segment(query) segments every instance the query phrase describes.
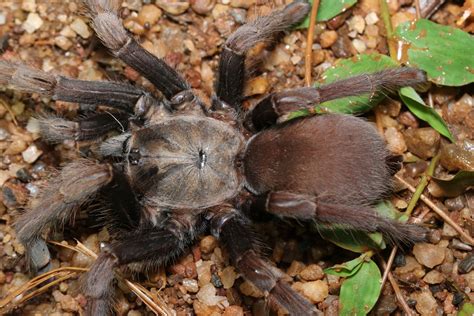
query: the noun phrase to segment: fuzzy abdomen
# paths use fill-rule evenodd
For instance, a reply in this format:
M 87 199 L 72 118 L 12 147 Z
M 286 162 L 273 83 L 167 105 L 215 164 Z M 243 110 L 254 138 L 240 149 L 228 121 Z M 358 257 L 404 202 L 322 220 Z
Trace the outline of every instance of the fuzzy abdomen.
M 344 115 L 325 115 L 301 119 L 276 128 L 266 130 L 258 134 L 249 142 L 244 157 L 245 175 L 248 188 L 256 194 L 260 194 L 269 191 L 289 191 L 313 195 L 340 203 L 353 205 L 360 204 L 372 204 L 379 200 L 391 190 L 391 171 L 386 161 L 390 155 L 386 148 L 384 143 L 374 127 L 362 119 Z

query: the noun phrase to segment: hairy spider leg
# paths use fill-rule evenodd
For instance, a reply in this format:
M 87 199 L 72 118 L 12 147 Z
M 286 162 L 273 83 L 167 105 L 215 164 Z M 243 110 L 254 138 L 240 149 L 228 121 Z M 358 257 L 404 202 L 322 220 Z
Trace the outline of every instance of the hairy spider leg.
M 15 225 L 18 238 L 26 248 L 26 252 L 30 263 L 30 268 L 34 273 L 43 270 L 50 261 L 50 255 L 45 243 L 41 236 L 44 231 L 48 229 L 63 225 L 67 222 L 72 220 L 80 207 L 98 193 L 100 189 L 110 183 L 113 177 L 113 172 L 110 165 L 97 163 L 86 159 L 81 159 L 65 166 L 59 174 L 54 178 L 50 180 L 48 185 L 41 193 L 39 197 L 39 203 L 20 216 Z
M 254 131 L 258 131 L 271 126 L 281 121 L 285 121 L 292 112 L 303 109 L 311 110 L 315 106 L 324 102 L 345 97 L 362 95 L 367 94 L 374 96 L 381 93 L 393 92 L 404 86 L 416 86 L 426 83 L 426 75 L 424 71 L 418 69 L 407 67 L 399 67 L 368 74 L 359 75 L 317 87 L 306 87 L 287 90 L 273 93 L 261 100 L 248 114 L 245 120 L 246 127 Z
M 305 1 L 298 0 L 288 5 L 284 8 L 273 12 L 266 16 L 259 17 L 253 21 L 243 25 L 230 35 L 223 48 L 220 57 L 218 78 L 216 84 L 217 99 L 212 103 L 215 108 L 222 107 L 219 103 L 223 102 L 239 112 L 243 96 L 242 97 L 245 75 L 245 58 L 248 51 L 257 44 L 262 43 L 268 44 L 275 40 L 276 35 L 280 34 L 301 21 L 305 18 L 310 9 L 310 5 Z
M 237 210 L 229 208 L 223 208 L 216 213 L 211 221 L 211 231 L 215 237 L 219 239 L 224 245 L 227 250 L 234 265 L 247 281 L 248 281 L 265 294 L 270 305 L 277 306 L 284 309 L 291 315 L 315 315 L 319 312 L 315 306 L 300 295 L 294 290 L 284 281 L 285 275 L 281 270 L 271 264 L 262 254 L 262 248 L 257 233 L 253 231 L 247 218 L 245 217 Z
M 84 0 L 85 3 L 89 10 L 92 21 L 92 25 L 96 33 L 103 43 L 111 52 L 146 78 L 169 100 L 175 99 L 179 103 L 183 97 L 187 97 L 186 90 L 192 97 L 193 95 L 190 91 L 191 87 L 179 73 L 170 66 L 163 60 L 150 53 L 145 49 L 132 37 L 127 32 L 123 26 L 118 14 L 119 5 L 117 0 L 104 1 L 92 0 Z
M 178 257 L 188 247 L 193 244 L 197 236 L 203 233 L 208 226 L 203 216 L 194 216 L 189 214 L 181 216 L 175 216 L 163 222 L 157 227 L 141 227 L 131 232 L 124 233 L 120 239 L 113 242 L 108 248 L 103 250 L 86 275 L 83 281 L 83 291 L 87 296 L 86 315 L 91 316 L 112 314 L 115 289 L 115 269 L 119 268 L 143 271 L 161 266 Z

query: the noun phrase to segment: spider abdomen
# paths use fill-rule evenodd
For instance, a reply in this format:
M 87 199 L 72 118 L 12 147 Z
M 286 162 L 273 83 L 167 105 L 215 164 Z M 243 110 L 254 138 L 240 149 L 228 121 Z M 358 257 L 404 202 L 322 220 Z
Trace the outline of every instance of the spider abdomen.
M 158 206 L 178 208 L 200 208 L 215 205 L 236 194 L 239 184 L 237 173 L 234 167 L 234 160 L 242 146 L 242 138 L 238 132 L 225 123 L 209 118 L 190 116 L 177 116 L 140 130 L 133 135 L 129 143 L 128 164 L 127 169 L 133 188 L 142 196 L 149 201 Z
M 260 194 L 270 191 L 288 191 L 328 198 L 339 203 L 362 204 L 371 204 L 382 198 L 391 189 L 391 171 L 386 161 L 390 155 L 382 139 L 377 133 L 376 129 L 364 120 L 355 117 L 343 115 L 325 115 L 306 118 L 292 122 L 282 126 L 266 130 L 258 134 L 249 142 L 244 157 L 245 175 L 248 188 L 256 194 Z

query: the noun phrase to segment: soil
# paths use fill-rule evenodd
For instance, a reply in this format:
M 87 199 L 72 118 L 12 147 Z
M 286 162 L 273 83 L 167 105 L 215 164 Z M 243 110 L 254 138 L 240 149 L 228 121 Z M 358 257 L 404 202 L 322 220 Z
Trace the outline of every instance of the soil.
M 87 110 L 85 105 L 55 101 L 37 94 L 28 95 L 0 86 L 0 285 L 0 299 L 31 279 L 25 263 L 24 248 L 16 239 L 13 225 L 17 217 L 27 209 L 52 171 L 87 153 L 90 143 L 65 142 L 58 145 L 50 145 L 42 139 L 32 117 L 48 111 L 70 118 Z M 234 0 L 123 0 L 121 12 L 125 26 L 145 48 L 177 69 L 207 101 L 212 93 L 220 50 L 227 37 L 242 23 L 284 5 L 284 1 Z M 114 80 L 130 82 L 156 92 L 150 83 L 128 66 L 111 56 L 95 36 L 77 1 L 1 0 L 0 5 L 0 58 L 23 63 L 42 70 L 85 80 Z M 404 166 L 398 175 L 414 186 L 418 185 L 432 158 L 441 152 L 440 162 L 433 173 L 437 177 L 446 177 L 460 170 L 474 171 L 474 101 L 471 86 L 455 88 L 432 86 L 422 96 L 446 121 L 456 140 L 453 146 L 429 126 L 412 115 L 396 96 L 385 99 L 367 118 L 376 123 L 391 151 L 404 156 Z M 429 241 L 396 253 L 392 273 L 409 308 L 422 315 L 455 315 L 463 303 L 474 300 L 474 279 L 472 247 L 421 200 L 414 209 L 411 221 L 429 228 Z M 203 236 L 196 245 L 168 267 L 140 282 L 171 311 L 179 315 L 260 315 L 266 312 L 264 295 L 242 279 L 230 264 L 226 252 L 212 236 Z M 358 255 L 342 249 L 324 240 L 306 224 L 260 218 L 257 224 L 269 248 L 268 257 L 288 275 L 288 280 L 293 287 L 311 300 L 327 315 L 337 315 L 340 290 L 343 279 L 325 274 L 322 269 L 350 260 Z M 362 0 L 354 7 L 327 23 L 318 23 L 315 30 L 312 61 L 314 79 L 338 59 L 374 52 L 388 54 L 385 32 L 377 0 Z M 259 47 L 252 52 L 248 62 L 254 70 L 245 90 L 246 99 L 244 107 L 249 108 L 265 93 L 304 85 L 304 58 L 307 30 L 301 29 L 289 33 L 269 48 Z M 21 304 L 2 310 L 12 315 L 80 315 L 87 300 L 79 289 L 79 277 L 72 277 Z M 470 191 L 447 197 L 431 180 L 423 193 L 472 237 L 474 229 L 474 192 Z M 67 226 L 64 231 L 51 234 L 50 239 L 75 245 L 77 240 L 96 253 L 110 240 L 107 230 L 86 229 L 87 218 L 79 217 L 74 228 Z M 434 22 L 472 31 L 474 21 L 462 18 L 469 2 L 453 1 L 443 5 L 430 17 Z M 117 299 L 117 314 L 133 316 L 154 314 L 127 287 L 120 287 Z M 94 259 L 57 245 L 51 245 L 53 268 L 70 266 L 87 267 Z M 390 282 L 385 282 L 379 301 L 371 313 L 377 315 L 402 315 L 404 311 Z M 389 0 L 389 7 L 393 24 L 416 19 L 414 0 Z M 401 185 L 390 201 L 401 211 L 407 209 L 412 193 Z M 390 246 L 378 256 L 387 260 L 391 250 Z

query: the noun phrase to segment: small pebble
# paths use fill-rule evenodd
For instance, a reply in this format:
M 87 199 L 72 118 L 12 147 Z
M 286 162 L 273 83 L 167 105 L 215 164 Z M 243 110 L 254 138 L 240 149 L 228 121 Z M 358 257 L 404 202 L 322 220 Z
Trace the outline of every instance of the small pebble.
M 200 242 L 200 248 L 202 253 L 207 254 L 212 253 L 216 247 L 217 245 L 217 241 L 215 237 L 210 235 L 209 236 L 205 236 Z
M 226 297 L 218 296 L 216 294 L 216 288 L 210 283 L 208 283 L 200 288 L 199 292 L 196 295 L 197 299 L 201 302 L 209 306 L 213 306 L 226 299 L 224 298 Z
M 244 316 L 244 312 L 242 307 L 240 306 L 232 305 L 228 307 L 227 307 L 222 315 L 223 316 Z
M 359 15 L 355 15 L 348 21 L 349 29 L 350 30 L 354 30 L 358 33 L 361 34 L 364 32 L 365 26 L 365 21 L 363 17 Z
M 474 267 L 474 253 L 471 253 L 459 263 L 458 268 L 459 273 L 463 274 L 468 273 L 472 271 Z
M 429 284 L 438 284 L 444 281 L 444 275 L 438 271 L 437 270 L 433 270 L 429 272 L 423 277 L 423 279 L 424 281 Z
M 162 9 L 166 12 L 173 15 L 179 15 L 185 12 L 189 7 L 189 2 L 185 1 L 177 0 L 156 0 L 156 5 Z
M 206 14 L 210 13 L 214 7 L 216 3 L 216 1 L 214 0 L 195 0 L 191 2 L 191 6 L 192 10 L 199 14 L 205 15 Z
M 384 134 L 387 141 L 387 148 L 393 153 L 398 154 L 402 154 L 407 150 L 407 146 L 404 139 L 403 135 L 397 129 L 393 127 L 388 127 L 390 128 L 387 128 Z
M 427 243 L 417 243 L 413 248 L 413 253 L 418 262 L 423 265 L 429 268 L 432 268 L 440 264 L 444 261 L 445 257 L 445 248 L 440 246 Z
M 247 9 L 256 3 L 256 0 L 230 0 L 230 5 L 235 8 L 240 8 Z
M 4 25 L 6 22 L 6 16 L 3 11 L 0 11 L 0 25 Z
M 352 43 L 354 47 L 357 51 L 358 53 L 362 53 L 366 51 L 367 47 L 364 41 L 363 41 L 359 39 L 354 39 L 352 42 Z
M 251 283 L 247 281 L 245 281 L 239 286 L 240 292 L 244 295 L 249 296 L 257 298 L 260 298 L 264 297 L 264 294 L 257 288 Z
M 71 48 L 73 44 L 71 41 L 71 40 L 64 36 L 60 35 L 60 36 L 55 37 L 54 41 L 55 45 L 62 49 L 66 51 L 70 49 Z
M 367 25 L 372 25 L 376 24 L 379 20 L 377 13 L 373 12 L 371 12 L 365 16 L 365 21 Z
M 70 25 L 71 29 L 81 36 L 82 38 L 86 39 L 90 37 L 91 35 L 91 33 L 88 26 L 87 25 L 84 21 L 84 20 L 80 18 L 76 18 Z
M 301 278 L 307 281 L 314 281 L 322 279 L 324 276 L 324 274 L 323 270 L 319 265 L 315 264 L 310 264 L 302 270 L 299 274 Z
M 6 140 L 9 136 L 10 138 L 10 133 L 5 129 L 4 128 L 0 128 L 0 141 Z
M 22 152 L 27 148 L 27 144 L 24 140 L 18 139 L 16 140 L 14 140 L 7 148 L 3 154 L 6 155 L 14 155 L 18 154 Z
M 162 11 L 156 6 L 152 4 L 148 4 L 143 6 L 139 13 L 137 17 L 137 21 L 143 26 L 147 25 L 151 26 L 157 23 L 160 18 L 162 14 Z
M 199 290 L 199 288 L 197 280 L 185 278 L 186 279 L 183 279 L 182 283 L 187 292 L 193 293 L 197 293 Z
M 327 30 L 329 31 L 324 31 L 320 36 L 320 44 L 322 48 L 326 48 L 330 47 L 337 41 L 338 37 L 338 35 L 336 31 L 332 30 Z
M 250 79 L 245 86 L 244 93 L 246 97 L 250 96 L 259 95 L 266 93 L 269 89 L 269 84 L 268 80 L 266 76 L 263 75 Z
M 437 315 L 436 311 L 437 305 L 436 299 L 433 296 L 430 291 L 426 290 L 421 291 L 423 292 L 418 292 L 414 293 L 411 295 L 412 299 L 416 300 L 416 304 L 415 306 L 417 311 L 422 315 Z
M 37 30 L 43 25 L 43 21 L 40 16 L 36 13 L 29 13 L 26 20 L 25 21 L 22 26 L 25 31 L 30 34 L 34 33 Z
M 23 160 L 28 163 L 32 163 L 36 161 L 42 154 L 43 152 L 36 147 L 36 145 L 32 144 L 34 145 L 31 145 L 24 151 L 22 153 Z
M 235 271 L 234 267 L 230 266 L 228 266 L 221 271 L 219 275 L 220 275 L 221 281 L 223 285 L 224 289 L 228 289 L 232 288 L 234 284 L 236 279 L 237 279 L 238 275 Z
M 403 133 L 406 144 L 409 151 L 422 159 L 426 159 L 434 156 L 438 151 L 439 146 L 440 142 L 440 136 L 438 132 L 432 128 L 426 127 L 427 128 L 408 129 Z
M 322 302 L 329 294 L 329 290 L 328 285 L 325 281 L 319 280 L 305 283 L 299 282 L 295 282 L 292 286 L 295 290 L 299 292 L 309 299 L 311 302 L 316 303 Z

